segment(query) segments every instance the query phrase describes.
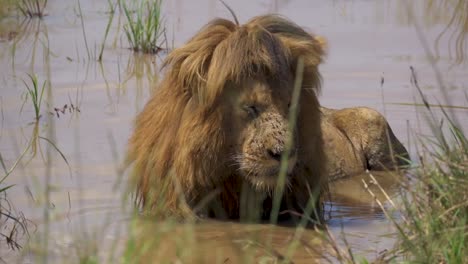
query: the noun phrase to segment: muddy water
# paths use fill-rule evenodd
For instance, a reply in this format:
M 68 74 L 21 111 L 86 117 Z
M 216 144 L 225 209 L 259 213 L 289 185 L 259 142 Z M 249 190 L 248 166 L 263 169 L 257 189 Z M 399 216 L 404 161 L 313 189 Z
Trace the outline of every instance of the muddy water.
M 11 16 L 0 20 L 0 102 L 1 106 L 0 153 L 8 170 L 24 151 L 25 156 L 7 179 L 6 184 L 14 184 L 7 194 L 14 211 L 23 214 L 29 221 L 30 241 L 19 233 L 18 238 L 28 250 L 11 251 L 2 240 L 0 256 L 8 261 L 36 262 L 44 245 L 44 236 L 48 237 L 48 257 L 51 262 L 75 262 L 70 256 L 90 254 L 97 247 L 99 257 L 111 263 L 113 254 L 117 260 L 128 238 L 129 214 L 129 202 L 121 200 L 125 189 L 118 169 L 132 125 L 132 119 L 143 106 L 151 91 L 151 84 L 157 81 L 158 66 L 164 54 L 157 56 L 134 55 L 129 50 L 122 31 L 124 17 L 116 15 L 106 44 L 102 63 L 96 62 L 108 18 L 107 1 L 80 0 L 84 21 L 84 33 L 75 1 L 49 1 L 46 19 L 22 21 Z M 242 23 L 253 16 L 269 12 L 279 12 L 315 33 L 327 37 L 329 44 L 329 55 L 322 69 L 324 84 L 320 102 L 328 107 L 370 106 L 385 114 L 395 133 L 414 155 L 416 138 L 430 133 L 420 107 L 403 104 L 415 102 L 417 94 L 410 82 L 409 66 L 415 66 L 421 87 L 431 102 L 467 106 L 468 73 L 466 63 L 457 64 L 457 54 L 453 53 L 454 40 L 448 35 L 442 35 L 436 47 L 435 41 L 450 20 L 450 16 L 428 16 L 415 7 L 415 15 L 432 51 L 438 54 L 437 63 L 447 87 L 445 94 L 439 89 L 434 72 L 407 12 L 405 1 L 282 1 L 244 1 L 228 1 Z M 333 234 L 339 239 L 343 230 L 350 245 L 356 254 L 372 258 L 394 245 L 393 228 L 377 205 L 362 186 L 361 176 L 334 183 L 331 187 L 332 192 L 326 205 L 327 222 Z M 195 227 L 196 243 L 201 245 L 201 255 L 211 256 L 220 262 L 239 261 L 244 248 L 262 248 L 248 242 L 251 233 L 261 237 L 268 229 L 273 237 L 275 252 L 259 252 L 272 258 L 282 254 L 295 232 L 293 228 L 210 222 Z M 177 0 L 165 2 L 163 11 L 168 32 L 169 46 L 180 46 L 202 26 L 211 19 L 218 16 L 230 18 L 230 13 L 216 0 L 195 1 Z M 30 101 L 22 106 L 26 89 L 23 80 L 30 84 L 27 73 L 36 73 L 40 84 L 47 80 L 40 120 L 37 127 L 33 124 L 34 112 Z M 304 236 L 309 246 L 302 245 L 294 256 L 295 262 L 309 262 L 317 258 L 316 233 L 307 230 Z M 376 175 L 391 195 L 396 196 L 399 190 L 395 184 L 400 178 Z M 466 132 L 468 121 L 466 110 L 454 108 L 453 113 Z M 212 254 L 220 250 L 228 254 L 227 261 Z M 50 197 L 44 195 L 47 184 L 50 191 Z M 174 260 L 178 253 L 166 253 Z M 56 143 L 54 148 L 44 137 Z M 164 230 L 185 229 L 180 226 Z M 26 149 L 32 141 L 34 148 Z

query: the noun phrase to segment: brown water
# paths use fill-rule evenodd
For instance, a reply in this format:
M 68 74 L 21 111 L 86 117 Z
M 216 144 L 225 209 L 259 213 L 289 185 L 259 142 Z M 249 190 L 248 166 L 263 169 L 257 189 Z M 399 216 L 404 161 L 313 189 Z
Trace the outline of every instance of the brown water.
M 86 47 L 76 1 L 49 0 L 46 11 L 49 15 L 42 20 L 21 21 L 13 16 L 0 20 L 0 152 L 8 170 L 35 137 L 37 141 L 35 157 L 30 149 L 6 181 L 6 185 L 15 184 L 6 194 L 15 212 L 22 212 L 29 221 L 30 250 L 10 251 L 4 242 L 0 242 L 0 255 L 5 261 L 36 262 L 43 235 L 48 233 L 49 262 L 75 262 L 75 256 L 88 247 L 97 246 L 101 260 L 112 262 L 111 255 L 118 256 L 128 238 L 129 210 L 122 198 L 125 188 L 117 171 L 132 127 L 132 120 L 148 98 L 152 84 L 157 80 L 157 70 L 163 56 L 134 55 L 129 49 L 122 30 L 124 17 L 116 16 L 106 44 L 102 63 L 96 62 L 108 18 L 107 1 L 81 0 L 89 56 Z M 435 41 L 450 19 L 449 15 L 442 16 L 428 15 L 415 8 L 415 14 L 432 51 L 438 53 L 437 63 L 447 87 L 447 102 L 436 81 L 435 74 L 407 13 L 406 1 L 316 1 L 296 0 L 274 1 L 229 1 L 241 22 L 260 14 L 277 11 L 329 41 L 329 56 L 321 69 L 324 79 L 323 93 L 320 99 L 323 105 L 334 108 L 370 106 L 385 114 L 397 137 L 415 154 L 415 139 L 430 132 L 420 113 L 421 107 L 400 104 L 416 102 L 417 94 L 410 82 L 409 65 L 417 70 L 420 85 L 431 102 L 467 107 L 468 75 L 466 60 L 460 64 L 460 54 L 453 51 L 456 44 L 449 34 L 442 35 L 436 47 Z M 383 250 L 391 248 L 395 241 L 392 235 L 395 231 L 378 206 L 362 185 L 361 178 L 365 175 L 332 184 L 330 201 L 326 203 L 328 225 L 338 241 L 343 228 L 349 243 L 356 254 L 374 259 Z M 194 226 L 194 239 L 205 261 L 211 257 L 220 262 L 243 262 L 242 254 L 251 247 L 272 258 L 283 254 L 295 232 L 294 228 L 214 222 Z M 180 46 L 210 19 L 220 16 L 230 18 L 228 11 L 216 0 L 191 1 L 177 0 L 165 3 L 163 9 L 170 45 Z M 26 89 L 22 79 L 29 83 L 27 73 L 36 73 L 40 83 L 48 79 L 51 89 L 42 106 L 42 117 L 35 133 L 33 108 L 29 101 L 22 107 Z M 295 262 L 308 262 L 317 259 L 318 235 L 307 229 L 303 239 L 309 246 L 301 245 L 294 256 Z M 262 242 L 266 233 L 272 234 L 276 254 L 262 252 L 262 247 L 249 242 L 253 233 Z M 398 178 L 376 175 L 394 198 L 399 190 L 396 184 Z M 454 114 L 466 132 L 468 128 L 467 110 L 453 109 Z M 164 256 L 176 261 L 177 254 L 160 247 L 153 256 Z M 53 140 L 70 166 L 49 143 L 37 135 Z M 157 227 L 145 229 L 147 235 L 160 232 Z M 43 195 L 49 180 L 50 198 Z M 67 104 L 66 113 L 57 112 L 53 108 L 62 108 Z M 167 230 L 185 229 L 182 224 Z M 80 109 L 70 112 L 71 103 Z M 175 237 L 171 239 L 191 239 L 185 236 Z M 18 238 L 25 245 L 25 235 Z M 223 251 L 224 259 L 215 253 Z M 382 76 L 385 80 L 382 89 L 380 85 Z M 51 219 L 45 219 L 45 209 Z

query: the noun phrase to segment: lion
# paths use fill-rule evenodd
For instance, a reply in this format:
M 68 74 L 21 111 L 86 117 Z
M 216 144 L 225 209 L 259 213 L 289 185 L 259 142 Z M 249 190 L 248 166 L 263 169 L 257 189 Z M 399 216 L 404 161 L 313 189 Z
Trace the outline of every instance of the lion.
M 268 219 L 273 210 L 274 196 L 282 161 L 287 167 L 285 186 L 280 202 L 280 210 L 286 217 L 307 213 L 320 222 L 320 197 L 327 189 L 328 181 L 362 172 L 366 169 L 392 168 L 393 153 L 405 153 L 405 149 L 394 135 L 384 117 L 369 108 L 355 108 L 336 110 L 321 107 L 317 97 L 321 87 L 321 76 L 318 68 L 325 56 L 326 44 L 322 38 L 312 34 L 285 18 L 275 15 L 265 15 L 254 18 L 243 25 L 224 19 L 216 19 L 209 23 L 183 46 L 172 51 L 164 62 L 165 75 L 152 96 L 136 119 L 134 131 L 129 140 L 127 163 L 133 165 L 132 178 L 136 188 L 136 198 L 145 211 L 166 215 L 186 217 L 199 217 L 206 216 L 224 219 Z M 296 127 L 290 127 L 288 117 L 299 60 L 304 63 Z M 288 157 L 286 150 L 288 142 L 291 150 Z
M 291 21 L 276 15 L 257 16 L 242 26 L 221 18 L 211 21 L 183 46 L 170 52 L 164 63 L 165 74 L 154 93 L 136 119 L 134 131 L 129 140 L 127 162 L 132 164 L 131 178 L 136 186 L 136 197 L 144 211 L 174 216 L 191 217 L 207 216 L 223 219 L 237 219 L 249 217 L 245 210 L 255 208 L 257 218 L 268 219 L 272 211 L 274 195 L 283 154 L 289 141 L 291 152 L 283 158 L 287 164 L 287 173 L 279 211 L 302 213 L 313 204 L 311 216 L 317 219 L 320 212 L 319 197 L 326 187 L 325 156 L 321 128 L 321 115 L 317 95 L 321 86 L 321 76 L 317 68 L 326 54 L 319 40 Z M 289 128 L 288 116 L 294 85 L 296 69 L 300 59 L 303 63 L 303 74 L 296 127 Z M 253 200 L 257 202 L 257 206 L 252 205 Z
M 327 179 L 331 181 L 360 174 L 367 170 L 381 171 L 392 170 L 397 170 L 406 166 L 409 164 L 409 155 L 406 149 L 393 132 L 384 116 L 377 111 L 367 107 L 354 107 L 336 110 L 321 106 L 322 118 L 321 126 L 327 160 Z

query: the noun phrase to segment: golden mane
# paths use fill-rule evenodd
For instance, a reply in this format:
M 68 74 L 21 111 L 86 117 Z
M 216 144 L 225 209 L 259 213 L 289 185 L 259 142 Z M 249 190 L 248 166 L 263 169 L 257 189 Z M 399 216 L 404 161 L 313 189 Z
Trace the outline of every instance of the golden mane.
M 324 180 L 324 158 L 321 139 L 319 105 L 316 96 L 321 84 L 318 68 L 324 54 L 323 46 L 318 40 L 298 26 L 284 18 L 274 15 L 266 15 L 254 18 L 244 25 L 238 26 L 233 22 L 223 19 L 215 19 L 203 28 L 183 46 L 172 51 L 168 56 L 164 64 L 166 71 L 163 79 L 141 113 L 137 117 L 134 132 L 130 139 L 127 161 L 133 165 L 132 178 L 137 190 L 137 198 L 145 208 L 152 210 L 162 209 L 165 213 L 178 215 L 193 212 L 194 208 L 209 196 L 215 193 L 220 194 L 223 208 L 230 218 L 237 217 L 235 212 L 238 208 L 238 190 L 241 180 L 229 166 L 230 157 L 227 152 L 224 113 L 229 110 L 223 107 L 223 91 L 228 83 L 236 85 L 247 78 L 261 77 L 276 82 L 281 82 L 294 76 L 298 59 L 304 58 L 304 79 L 297 128 L 300 148 L 299 161 L 300 170 L 293 178 L 291 194 L 295 203 L 305 207 L 311 192 L 321 186 Z

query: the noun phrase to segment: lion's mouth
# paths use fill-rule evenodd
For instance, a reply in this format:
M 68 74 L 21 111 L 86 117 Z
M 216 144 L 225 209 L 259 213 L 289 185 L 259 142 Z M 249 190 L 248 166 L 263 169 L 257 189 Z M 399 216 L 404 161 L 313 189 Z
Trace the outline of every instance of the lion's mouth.
M 257 190 L 268 191 L 273 191 L 276 187 L 279 182 L 279 178 L 281 166 L 280 163 L 272 164 L 261 164 L 258 162 L 254 162 L 246 161 L 241 163 L 241 171 L 246 180 L 252 184 Z M 287 187 L 290 183 L 290 179 L 293 174 L 296 162 L 295 157 L 289 161 L 285 177 L 284 183 Z
M 255 177 L 248 177 L 248 181 L 254 186 L 256 190 L 269 191 L 274 191 L 279 181 L 279 175 L 277 172 L 276 174 L 264 175 L 259 175 Z M 289 185 L 289 181 L 290 175 L 286 175 L 285 181 L 285 185 Z
M 257 167 L 246 170 L 250 173 L 243 173 L 247 181 L 250 182 L 255 189 L 263 191 L 273 191 L 276 187 L 278 185 L 280 172 L 280 166 L 279 166 Z M 284 183 L 286 186 L 289 185 L 290 179 L 292 174 L 292 170 L 288 170 L 285 176 Z

